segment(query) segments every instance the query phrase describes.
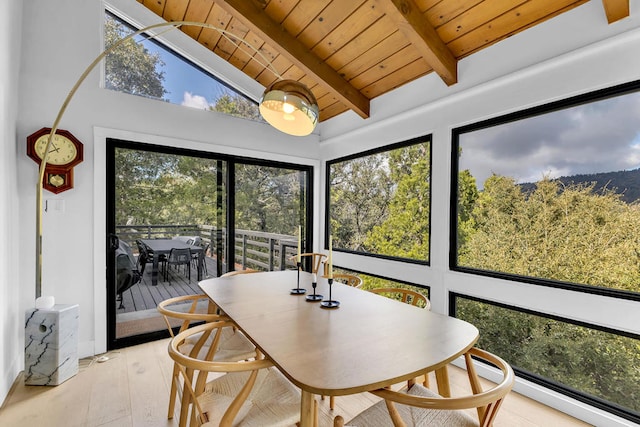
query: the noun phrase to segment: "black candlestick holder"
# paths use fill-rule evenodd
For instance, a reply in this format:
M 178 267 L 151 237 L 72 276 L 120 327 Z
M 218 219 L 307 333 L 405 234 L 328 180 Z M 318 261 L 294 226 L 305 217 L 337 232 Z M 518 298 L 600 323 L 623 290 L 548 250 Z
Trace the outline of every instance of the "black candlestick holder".
M 292 289 L 291 289 L 290 293 L 296 295 L 301 295 L 306 293 L 306 289 L 300 288 L 300 276 L 301 262 L 297 262 L 297 287 Z
M 329 309 L 338 308 L 340 304 L 340 302 L 336 300 L 333 300 L 331 295 L 332 291 L 332 288 L 333 278 L 329 278 L 328 280 L 329 286 L 329 299 L 327 300 L 323 300 L 321 303 L 321 307 Z
M 321 301 L 324 295 L 316 294 L 317 280 L 316 278 L 315 280 L 315 273 L 314 275 L 314 279 L 312 282 L 313 294 L 309 295 L 306 296 L 306 300 L 309 302 L 314 302 Z

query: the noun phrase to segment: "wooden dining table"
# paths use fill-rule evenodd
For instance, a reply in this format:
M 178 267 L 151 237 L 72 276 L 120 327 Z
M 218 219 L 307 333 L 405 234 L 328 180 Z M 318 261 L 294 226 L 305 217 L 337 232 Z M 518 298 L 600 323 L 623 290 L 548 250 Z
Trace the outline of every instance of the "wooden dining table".
M 198 254 L 197 276 L 197 280 L 201 280 L 204 260 L 204 251 L 201 246 L 189 244 L 179 239 L 141 239 L 141 241 L 149 250 L 153 254 L 152 263 L 152 272 L 151 276 L 152 280 L 152 286 L 157 286 L 159 266 L 159 261 L 162 255 L 167 256 L 167 258 L 172 248 L 182 249 L 189 248 L 194 253 Z
M 306 295 L 312 294 L 312 274 L 300 272 L 299 287 L 308 290 L 305 295 L 294 295 L 289 292 L 298 286 L 298 272 L 286 270 L 208 279 L 199 283 L 202 290 L 255 344 L 289 380 L 302 390 L 300 422 L 301 427 L 312 426 L 314 420 L 313 395 L 338 396 L 370 391 L 414 378 L 425 372 L 435 371 L 440 394 L 450 396 L 447 365 L 463 354 L 476 343 L 479 335 L 478 329 L 470 323 L 413 306 L 372 293 L 338 283 L 332 283 L 331 298 L 340 302 L 339 308 L 322 308 L 319 302 L 307 302 Z M 328 300 L 329 288 L 327 279 L 319 276 L 316 292 Z

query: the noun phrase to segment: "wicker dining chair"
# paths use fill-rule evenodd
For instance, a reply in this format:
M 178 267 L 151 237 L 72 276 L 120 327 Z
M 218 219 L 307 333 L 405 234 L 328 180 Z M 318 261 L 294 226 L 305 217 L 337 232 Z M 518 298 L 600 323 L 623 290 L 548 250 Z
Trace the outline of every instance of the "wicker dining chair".
M 311 258 L 311 273 L 317 274 L 320 269 L 320 267 L 323 262 L 327 258 L 327 254 L 317 253 L 301 253 L 300 255 L 301 259 L 301 263 L 305 264 L 303 258 Z M 297 255 L 293 257 L 294 262 L 295 262 Z
M 211 346 L 206 355 L 200 358 L 184 354 L 178 349 L 193 337 L 210 333 L 215 342 L 223 330 L 232 326 L 232 323 L 223 321 L 196 326 L 179 333 L 170 342 L 168 351 L 170 356 L 178 367 L 180 378 L 174 378 L 177 387 L 181 387 L 183 392 L 183 405 L 191 405 L 191 425 L 224 426 L 292 426 L 300 420 L 301 393 L 276 367 L 259 352 L 254 360 L 228 361 L 215 361 L 215 346 Z M 209 381 L 208 373 L 227 373 Z
M 370 392 L 384 399 L 360 413 L 346 424 L 352 427 L 367 427 L 371 426 L 382 427 L 391 426 L 400 427 L 436 426 L 459 427 L 487 427 L 492 426 L 503 400 L 513 387 L 514 373 L 510 365 L 498 356 L 477 348 L 471 348 L 464 356 L 472 394 L 456 397 L 443 397 L 430 389 L 416 383 L 399 391 L 393 391 L 389 389 L 381 389 Z M 496 366 L 502 373 L 501 381 L 485 390 L 481 386 L 472 357 Z M 334 427 L 341 427 L 345 425 L 342 416 L 335 416 Z M 476 408 L 477 420 L 464 410 Z
M 176 327 L 176 323 L 180 325 L 178 331 L 180 333 L 186 330 L 191 326 L 205 322 L 211 322 L 228 321 L 227 316 L 216 314 L 217 308 L 206 295 L 202 294 L 174 297 L 158 303 L 157 309 L 163 316 L 171 337 L 175 336 L 174 331 Z M 256 357 L 256 350 L 253 344 L 236 328 L 232 326 L 222 330 L 219 339 L 216 352 L 213 360 L 225 361 L 247 360 Z M 201 334 L 193 334 L 177 348 L 181 353 L 197 357 L 204 357 L 212 343 L 213 337 L 209 336 L 207 340 L 200 342 Z M 175 380 L 179 375 L 179 367 L 174 363 L 170 396 L 168 411 L 168 419 L 172 419 L 174 415 L 177 390 Z M 180 420 L 186 421 L 187 415 L 187 407 L 181 407 Z

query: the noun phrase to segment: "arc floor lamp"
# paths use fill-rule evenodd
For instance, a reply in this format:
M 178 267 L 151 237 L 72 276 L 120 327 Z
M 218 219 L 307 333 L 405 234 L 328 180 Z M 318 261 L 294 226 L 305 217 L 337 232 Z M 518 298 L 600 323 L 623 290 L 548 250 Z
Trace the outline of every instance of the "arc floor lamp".
M 259 107 L 260 114 L 273 127 L 285 133 L 296 136 L 303 136 L 308 135 L 315 129 L 319 116 L 319 110 L 316 99 L 311 91 L 303 84 L 294 80 L 285 80 L 256 48 L 245 41 L 234 36 L 225 30 L 210 24 L 191 21 L 171 21 L 151 25 L 130 34 L 114 43 L 97 56 L 81 75 L 65 99 L 56 117 L 49 134 L 43 157 L 40 163 L 36 197 L 36 298 L 40 298 L 42 291 L 42 206 L 43 181 L 49 152 L 61 119 L 64 114 L 69 103 L 78 89 L 89 74 L 104 57 L 128 40 L 142 34 L 161 27 L 169 27 L 173 29 L 183 26 L 194 26 L 216 30 L 237 46 L 243 44 L 248 46 L 265 61 L 263 65 L 275 74 L 279 80 L 267 87 L 260 100 Z M 160 34 L 148 36 L 152 39 Z M 249 55 L 252 59 L 257 60 L 254 55 Z

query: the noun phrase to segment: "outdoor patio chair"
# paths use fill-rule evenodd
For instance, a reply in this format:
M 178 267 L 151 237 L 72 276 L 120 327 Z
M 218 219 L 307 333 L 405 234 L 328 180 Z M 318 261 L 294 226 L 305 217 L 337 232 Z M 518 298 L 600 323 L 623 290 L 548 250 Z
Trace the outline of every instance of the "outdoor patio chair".
M 171 283 L 169 271 L 171 266 L 177 268 L 182 265 L 186 266 L 185 267 L 185 272 L 188 277 L 190 283 L 191 281 L 191 264 L 192 256 L 190 248 L 172 248 L 169 253 L 169 255 L 165 263 L 164 274 L 165 272 L 165 280 Z
M 175 297 L 165 300 L 158 304 L 157 309 L 163 316 L 171 337 L 175 337 L 175 320 L 181 325 L 176 333 L 182 332 L 193 325 L 205 322 L 215 322 L 229 319 L 223 315 L 216 314 L 217 308 L 206 295 L 202 294 Z M 213 360 L 218 361 L 228 361 L 247 360 L 256 357 L 255 346 L 239 331 L 234 327 L 222 328 Z M 213 341 L 214 335 L 210 335 L 205 340 L 200 341 L 202 334 L 193 334 L 178 347 L 179 352 L 198 358 L 204 358 Z M 174 363 L 170 396 L 168 411 L 168 419 L 172 419 L 175 411 L 175 403 L 178 391 L 175 380 L 179 378 L 179 367 Z M 186 421 L 187 413 L 187 406 L 181 409 L 180 419 Z
M 399 391 L 393 391 L 389 389 L 380 389 L 370 392 L 384 399 L 362 412 L 346 424 L 353 427 L 366 426 L 408 426 L 429 426 L 434 425 L 452 427 L 491 426 L 499 410 L 504 397 L 509 393 L 513 386 L 514 380 L 514 372 L 510 365 L 498 356 L 477 348 L 471 348 L 464 356 L 472 394 L 459 397 L 443 397 L 430 389 L 416 383 Z M 502 375 L 500 382 L 484 391 L 477 376 L 472 356 L 480 360 L 491 363 L 501 371 Z M 340 415 L 334 418 L 334 427 L 341 427 L 345 425 L 344 420 Z M 477 420 L 463 410 L 477 408 Z
M 223 362 L 214 360 L 216 348 L 212 345 L 203 359 L 188 355 L 179 352 L 179 347 L 194 336 L 201 335 L 200 341 L 207 332 L 214 336 L 214 342 L 224 329 L 233 325 L 229 322 L 221 321 L 192 327 L 176 335 L 170 342 L 168 350 L 170 356 L 178 366 L 180 378 L 174 378 L 177 387 L 181 387 L 183 396 L 182 405 L 186 407 L 191 405 L 191 425 L 232 426 L 251 426 L 255 425 L 290 426 L 299 422 L 301 402 L 301 393 L 276 367 L 259 352 L 254 360 L 231 361 Z M 207 377 L 211 373 L 227 373 L 208 382 Z M 184 426 L 187 422 L 178 424 Z

